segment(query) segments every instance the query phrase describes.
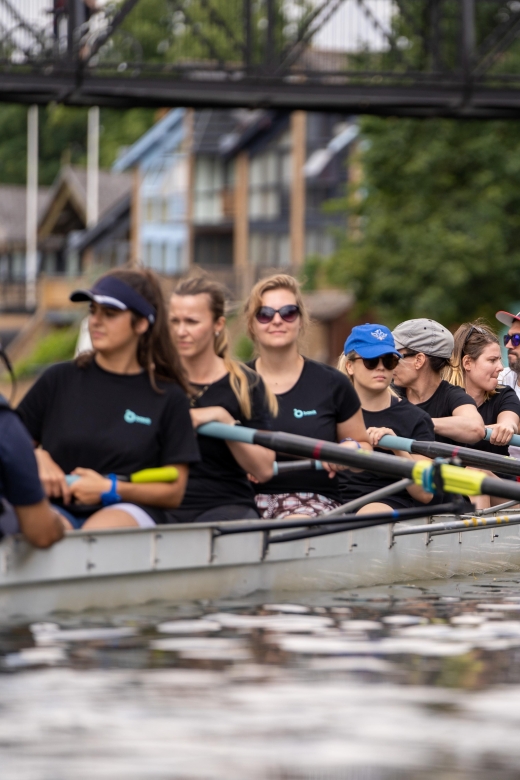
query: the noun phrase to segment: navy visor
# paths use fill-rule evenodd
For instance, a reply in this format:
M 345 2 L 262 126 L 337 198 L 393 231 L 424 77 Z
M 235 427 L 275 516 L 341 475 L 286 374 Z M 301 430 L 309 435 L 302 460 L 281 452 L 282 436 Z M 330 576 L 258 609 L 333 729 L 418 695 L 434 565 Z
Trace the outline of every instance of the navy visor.
M 147 319 L 152 325 L 156 318 L 156 310 L 143 296 L 123 281 L 113 276 L 105 276 L 98 280 L 90 290 L 76 290 L 69 296 L 72 302 L 94 301 L 100 305 L 125 310 L 130 310 Z

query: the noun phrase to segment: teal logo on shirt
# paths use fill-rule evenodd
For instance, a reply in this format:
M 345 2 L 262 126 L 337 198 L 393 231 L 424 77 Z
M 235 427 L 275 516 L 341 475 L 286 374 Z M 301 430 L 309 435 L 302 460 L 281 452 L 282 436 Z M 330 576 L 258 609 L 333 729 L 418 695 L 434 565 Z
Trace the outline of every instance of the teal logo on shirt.
M 151 418 L 139 416 L 134 412 L 128 409 L 124 413 L 124 421 L 131 424 L 136 423 L 147 425 L 153 424 Z
M 293 409 L 294 417 L 298 419 L 300 419 L 307 416 L 312 416 L 317 415 L 317 411 L 313 410 L 305 411 L 298 409 L 294 408 L 296 409 Z

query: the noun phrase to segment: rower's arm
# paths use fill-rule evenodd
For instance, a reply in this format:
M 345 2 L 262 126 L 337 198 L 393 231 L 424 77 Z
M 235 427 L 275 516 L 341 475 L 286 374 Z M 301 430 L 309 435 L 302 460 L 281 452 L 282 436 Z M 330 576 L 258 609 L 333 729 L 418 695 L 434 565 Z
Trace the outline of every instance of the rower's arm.
M 454 440 L 463 444 L 474 444 L 484 438 L 485 434 L 485 427 L 481 416 L 475 406 L 468 404 L 463 404 L 455 409 L 451 417 L 432 418 L 435 433 Z
M 490 440 L 490 443 L 494 445 L 503 446 L 508 445 L 513 435 L 518 433 L 519 415 L 510 410 L 504 410 L 498 414 L 496 424 L 486 426 L 492 429 Z
M 16 506 L 14 507 L 19 523 L 21 531 L 26 540 L 36 547 L 43 548 L 49 547 L 63 537 L 64 531 L 64 526 L 61 521 L 59 513 L 53 510 L 46 499 L 45 499 L 36 504 L 24 506 Z
M 179 475 L 175 482 L 135 483 L 117 481 L 117 492 L 123 502 L 127 502 L 167 508 L 177 508 L 183 500 L 190 468 L 185 464 L 173 464 Z M 90 505 L 100 504 L 102 494 L 109 491 L 112 485 L 111 480 L 90 469 L 76 468 L 72 473 L 80 478 L 71 486 L 70 491 L 78 503 Z

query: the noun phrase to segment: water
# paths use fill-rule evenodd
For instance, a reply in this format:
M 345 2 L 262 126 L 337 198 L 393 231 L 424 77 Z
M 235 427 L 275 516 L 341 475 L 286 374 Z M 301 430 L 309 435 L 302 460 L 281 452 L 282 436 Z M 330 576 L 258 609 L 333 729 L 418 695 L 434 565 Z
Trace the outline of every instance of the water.
M 54 616 L 46 623 L 0 627 L 0 777 L 4 780 L 214 780 L 416 780 L 517 779 L 520 757 L 520 579 L 491 576 L 298 596 L 257 595 L 246 600 L 177 605 L 155 604 L 139 609 Z

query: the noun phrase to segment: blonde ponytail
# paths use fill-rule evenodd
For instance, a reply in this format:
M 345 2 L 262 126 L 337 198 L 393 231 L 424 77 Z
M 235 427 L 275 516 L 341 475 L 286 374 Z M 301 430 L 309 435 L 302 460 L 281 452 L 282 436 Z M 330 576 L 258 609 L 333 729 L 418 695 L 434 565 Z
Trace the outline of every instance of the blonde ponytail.
M 252 415 L 251 394 L 251 388 L 260 381 L 259 375 L 255 372 L 232 358 L 230 353 L 228 332 L 225 325 L 215 337 L 214 345 L 215 353 L 222 359 L 229 374 L 230 384 L 239 404 L 240 410 L 246 419 L 251 419 Z M 215 322 L 225 315 L 225 305 L 226 293 L 222 285 L 212 279 L 206 273 L 201 272 L 180 281 L 174 291 L 174 295 L 185 296 L 191 296 L 204 294 L 208 296 L 208 303 Z M 269 411 L 273 417 L 278 414 L 278 403 L 273 393 L 265 385 L 266 403 Z

